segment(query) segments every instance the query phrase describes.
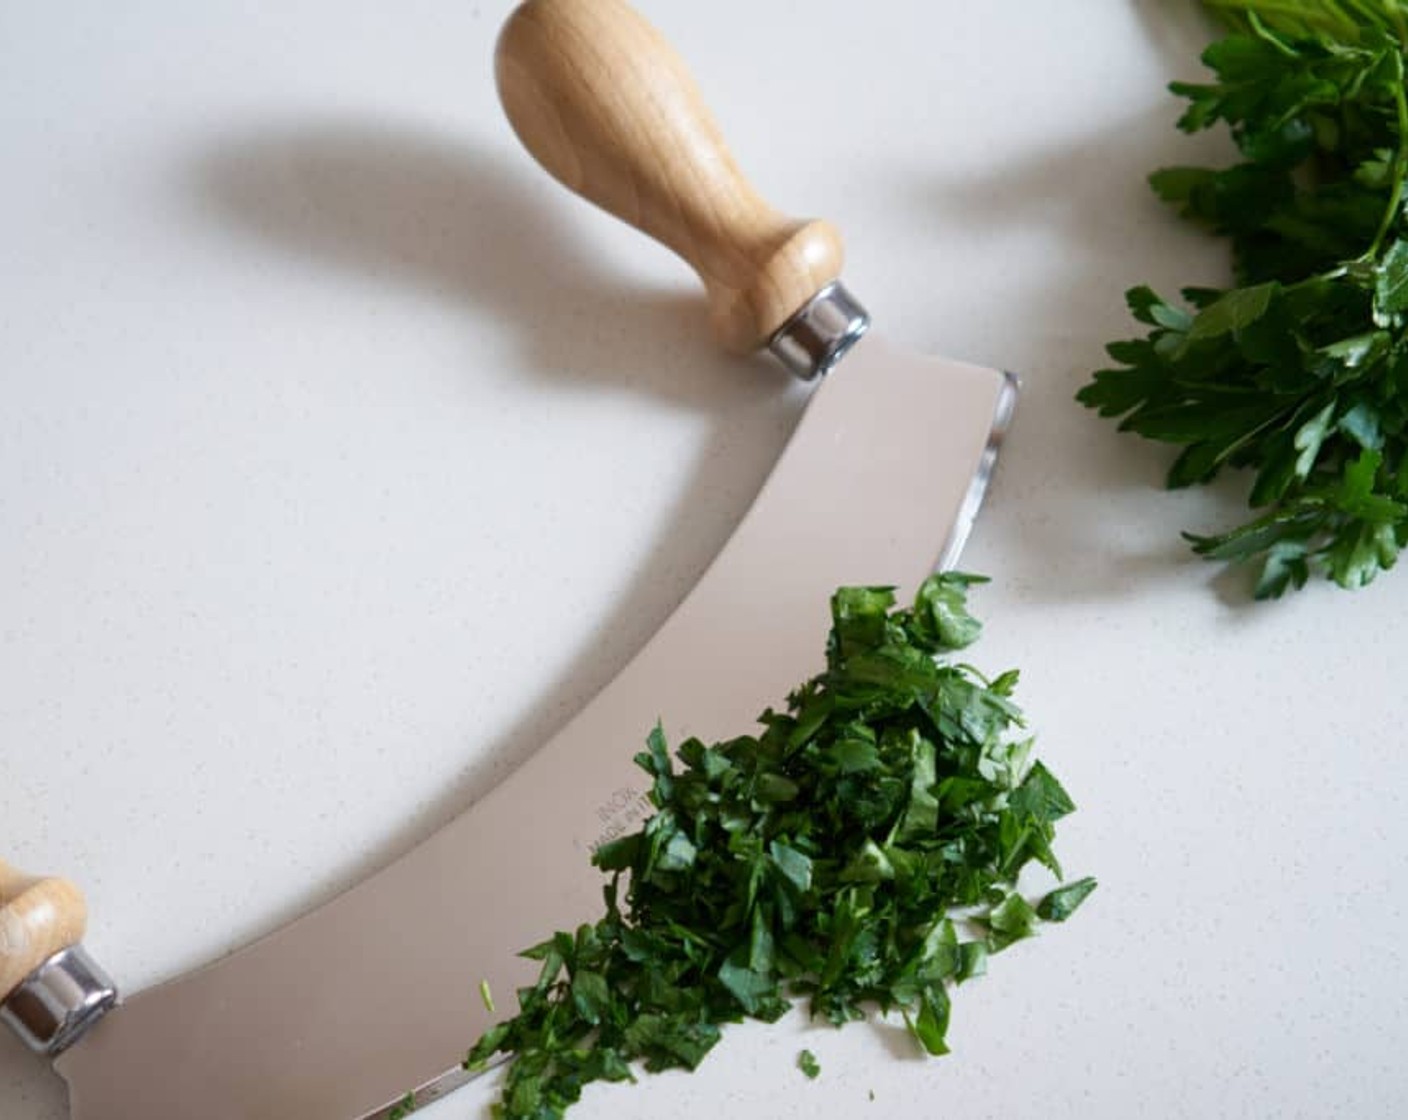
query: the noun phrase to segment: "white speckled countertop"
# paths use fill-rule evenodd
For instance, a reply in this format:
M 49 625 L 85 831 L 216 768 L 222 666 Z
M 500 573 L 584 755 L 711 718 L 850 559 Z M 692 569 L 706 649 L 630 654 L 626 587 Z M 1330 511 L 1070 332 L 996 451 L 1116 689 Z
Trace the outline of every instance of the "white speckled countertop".
M 674 258 L 566 195 L 518 150 L 493 95 L 489 53 L 508 0 L 143 3 L 8 5 L 0 19 L 0 853 L 24 867 L 69 873 L 86 886 L 94 916 L 88 945 L 131 990 L 219 956 L 349 885 L 467 807 L 613 675 L 689 588 L 737 521 L 787 438 L 806 394 L 763 361 L 736 363 L 712 347 L 691 277 Z M 1061 828 L 1063 862 L 1103 884 L 1077 920 L 1013 949 L 955 999 L 950 1058 L 920 1062 L 891 1028 L 743 1027 L 698 1072 L 590 1092 L 578 1117 L 971 1116 L 1070 1120 L 1401 1117 L 1408 1101 L 1408 962 L 1403 951 L 1408 713 L 1400 661 L 1408 572 L 1352 596 L 1322 585 L 1276 606 L 1250 606 L 1238 581 L 1188 557 L 1176 530 L 1221 526 L 1237 513 L 1235 488 L 1169 496 L 1156 488 L 1167 459 L 1071 403 L 1106 340 L 1127 334 L 1122 289 L 1219 280 L 1221 250 L 1164 213 L 1141 183 L 1153 166 L 1223 153 L 1218 139 L 1180 139 L 1165 81 L 1194 75 L 1204 28 L 1181 0 L 839 3 L 641 1 L 689 59 L 745 169 L 783 208 L 832 217 L 849 237 L 848 281 L 900 339 L 1022 373 L 1027 393 L 964 567 L 995 577 L 976 602 L 989 630 L 974 659 L 994 669 L 1017 665 L 1042 754 L 1082 806 Z M 0 1037 L 0 1118 L 62 1120 L 63 1085 Z M 424 1113 L 440 1120 L 482 1116 L 492 1087 L 481 1083 Z M 824 1067 L 811 1083 L 794 1066 L 804 1044 Z

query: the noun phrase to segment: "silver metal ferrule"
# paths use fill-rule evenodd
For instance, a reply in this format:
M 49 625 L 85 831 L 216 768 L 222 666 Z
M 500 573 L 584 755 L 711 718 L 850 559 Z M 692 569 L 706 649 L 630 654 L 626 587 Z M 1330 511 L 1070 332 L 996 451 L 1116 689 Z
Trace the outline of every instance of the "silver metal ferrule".
M 71 1046 L 117 1003 L 118 993 L 111 979 L 79 944 L 54 955 L 27 977 L 0 1005 L 0 1017 L 34 1052 L 53 1058 Z
M 838 280 L 829 284 L 814 296 L 781 327 L 768 342 L 769 349 L 794 374 L 806 381 L 827 373 L 861 337 L 870 324 L 870 317 L 864 308 Z

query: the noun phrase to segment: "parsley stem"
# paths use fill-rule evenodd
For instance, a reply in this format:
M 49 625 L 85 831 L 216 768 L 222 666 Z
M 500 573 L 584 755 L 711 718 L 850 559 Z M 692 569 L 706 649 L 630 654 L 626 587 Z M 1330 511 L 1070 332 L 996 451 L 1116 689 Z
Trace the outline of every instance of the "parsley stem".
M 1408 177 L 1408 98 L 1405 94 L 1402 55 L 1395 55 L 1396 79 L 1394 83 L 1394 94 L 1398 140 L 1391 177 L 1392 183 L 1390 198 L 1373 241 L 1365 256 L 1368 261 L 1376 259 L 1385 239 L 1396 225 L 1402 200 L 1405 177 Z
M 1381 23 L 1394 32 L 1403 48 L 1408 50 L 1408 23 L 1398 0 L 1344 0 L 1364 21 Z
M 1282 17 L 1299 25 L 1300 30 L 1318 29 L 1344 36 L 1354 37 L 1359 29 L 1353 19 L 1342 11 L 1334 0 L 1326 0 L 1312 9 L 1293 0 L 1279 3 L 1274 0 L 1204 0 L 1205 6 L 1224 14 L 1239 13 L 1254 27 L 1260 27 L 1258 16 Z
M 1404 49 L 1408 51 L 1408 22 L 1398 0 L 1317 0 L 1313 4 L 1299 0 L 1204 0 L 1204 5 L 1231 20 L 1238 14 L 1251 29 L 1266 38 L 1273 36 L 1259 17 L 1267 17 L 1278 31 L 1294 33 L 1324 32 L 1349 42 L 1358 42 L 1365 25 L 1377 25 L 1395 34 Z

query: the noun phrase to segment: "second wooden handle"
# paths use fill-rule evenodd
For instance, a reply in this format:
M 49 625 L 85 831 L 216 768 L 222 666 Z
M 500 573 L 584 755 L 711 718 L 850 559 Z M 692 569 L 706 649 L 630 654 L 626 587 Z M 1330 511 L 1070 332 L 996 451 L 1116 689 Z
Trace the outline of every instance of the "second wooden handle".
M 65 879 L 30 877 L 0 859 L 0 1001 L 4 1000 L 32 972 L 61 950 L 74 946 L 81 940 L 86 926 L 86 906 L 78 888 Z
M 695 269 L 707 289 L 715 331 L 729 349 L 745 353 L 763 345 L 787 319 L 841 273 L 841 236 L 829 222 L 792 220 L 772 208 L 755 191 L 739 171 L 684 64 L 659 33 L 622 0 L 528 0 L 514 12 L 501 34 L 496 55 L 497 82 L 504 108 L 520 140 L 544 168 L 571 189 L 673 249 Z

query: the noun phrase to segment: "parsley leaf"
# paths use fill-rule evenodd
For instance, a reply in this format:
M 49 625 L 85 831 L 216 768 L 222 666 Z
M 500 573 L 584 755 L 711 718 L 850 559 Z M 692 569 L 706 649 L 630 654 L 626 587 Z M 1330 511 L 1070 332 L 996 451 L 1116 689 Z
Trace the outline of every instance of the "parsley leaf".
M 984 974 L 989 956 L 1032 934 L 1040 921 L 1063 921 L 1095 887 L 1090 878 L 1053 891 L 1034 907 L 1016 889 L 1022 867 L 1035 860 L 1060 875 L 1052 849 L 1055 822 L 1075 807 L 1048 768 L 1032 760 L 1021 713 L 1011 700 L 1016 673 L 988 680 L 945 656 L 976 639 L 980 625 L 967 611 L 967 594 L 978 578 L 946 572 L 927 579 L 909 607 L 897 608 L 892 588 L 843 588 L 834 595 L 826 670 L 791 693 L 784 711 L 764 711 L 759 733 L 708 745 L 690 738 L 672 755 L 658 726 L 635 761 L 651 777 L 654 814 L 636 832 L 596 849 L 592 862 L 607 874 L 604 916 L 571 932 L 559 931 L 522 954 L 541 965 L 537 982 L 518 991 L 519 1012 L 485 1032 L 466 1057 L 466 1068 L 483 1068 L 496 1053 L 512 1056 L 494 1115 L 502 1120 L 558 1120 L 590 1082 L 635 1080 L 634 1070 L 695 1069 L 718 1041 L 723 1026 L 747 1017 L 775 1022 L 799 999 L 836 1026 L 863 1018 L 869 1008 L 900 1012 L 922 1052 L 946 1054 L 952 986 Z M 813 1054 L 803 1050 L 797 1065 L 810 1078 L 821 1070 Z
M 1321 574 L 1348 588 L 1362 587 L 1393 565 L 1408 539 L 1408 225 L 1404 219 L 1404 189 L 1408 176 L 1408 15 L 1396 0 L 1203 0 L 1206 7 L 1224 17 L 1231 31 L 1202 54 L 1214 80 L 1170 86 L 1188 102 L 1179 127 L 1190 132 L 1221 125 L 1228 127 L 1242 160 L 1224 169 L 1177 167 L 1158 170 L 1149 179 L 1159 196 L 1230 243 L 1237 286 L 1226 290 L 1184 289 L 1185 308 L 1141 286 L 1127 293 L 1131 313 L 1150 330 L 1145 338 L 1111 343 L 1106 350 L 1118 365 L 1098 371 L 1076 398 L 1134 433 L 1182 447 L 1166 478 L 1172 488 L 1208 483 L 1226 467 L 1249 472 L 1252 517 L 1242 525 L 1214 534 L 1185 534 L 1196 552 L 1211 559 L 1259 566 L 1255 596 L 1273 599 Z
M 1095 889 L 1096 881 L 1092 878 L 1086 877 L 1058 888 L 1047 894 L 1038 905 L 1036 911 L 1038 917 L 1045 921 L 1060 922 L 1066 920 Z

